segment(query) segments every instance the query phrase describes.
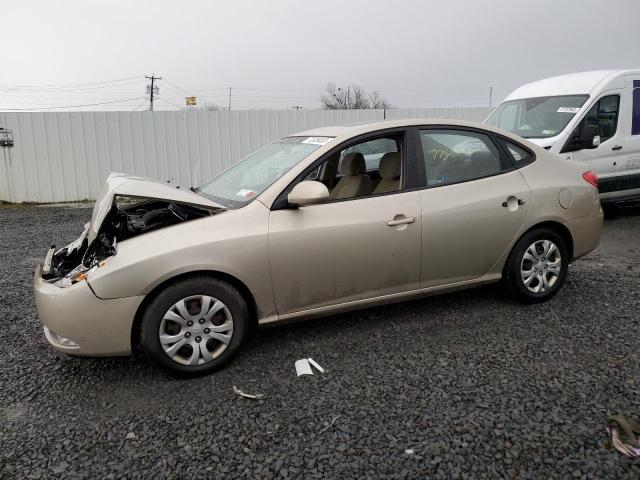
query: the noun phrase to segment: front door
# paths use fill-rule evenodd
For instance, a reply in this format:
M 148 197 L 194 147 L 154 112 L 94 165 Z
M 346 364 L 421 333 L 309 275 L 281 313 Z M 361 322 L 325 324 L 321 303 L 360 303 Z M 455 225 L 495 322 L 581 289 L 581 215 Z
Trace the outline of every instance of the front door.
M 330 189 L 331 199 L 324 203 L 296 208 L 273 209 L 269 221 L 269 246 L 274 293 L 278 314 L 283 315 L 310 309 L 418 289 L 420 268 L 421 230 L 420 196 L 417 190 L 408 191 L 408 175 L 407 160 L 409 153 L 403 132 L 395 132 L 391 135 L 379 135 L 343 144 L 311 167 L 300 179 L 320 181 Z
M 271 211 L 269 225 L 269 246 L 275 299 L 278 313 L 282 314 L 400 292 L 417 288 L 419 276 L 420 256 L 420 216 L 419 193 L 414 191 L 275 211 Z M 389 222 L 404 218 L 414 221 L 390 226 Z

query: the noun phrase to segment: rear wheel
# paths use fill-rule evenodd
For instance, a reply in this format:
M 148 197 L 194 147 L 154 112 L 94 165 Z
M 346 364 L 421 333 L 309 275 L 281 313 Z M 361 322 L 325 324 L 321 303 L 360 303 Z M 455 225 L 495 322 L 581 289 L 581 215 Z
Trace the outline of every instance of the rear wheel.
M 249 323 L 247 306 L 239 292 L 229 284 L 211 277 L 199 276 L 180 280 L 159 292 L 147 307 L 141 322 L 140 341 L 143 352 L 162 368 L 187 376 L 203 374 L 219 369 L 227 363 L 235 356 L 246 336 Z
M 564 240 L 558 233 L 549 229 L 536 229 L 525 234 L 517 243 L 513 249 L 505 266 L 504 273 L 504 281 L 510 293 L 519 300 L 530 303 L 539 302 L 546 300 L 554 296 L 563 284 L 566 277 L 569 261 L 567 248 Z

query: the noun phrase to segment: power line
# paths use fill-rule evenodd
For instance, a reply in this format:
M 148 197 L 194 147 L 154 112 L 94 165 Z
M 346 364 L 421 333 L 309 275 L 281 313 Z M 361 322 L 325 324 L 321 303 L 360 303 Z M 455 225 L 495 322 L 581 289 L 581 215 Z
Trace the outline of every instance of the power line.
M 146 103 L 147 99 L 145 98 L 142 103 L 135 108 L 134 107 L 133 111 L 137 111 Z
M 101 85 L 126 81 L 136 79 L 141 79 L 143 76 L 137 76 L 135 77 L 129 77 L 121 79 L 109 80 L 97 82 L 80 83 L 62 84 L 29 85 L 18 85 L 0 84 L 0 88 L 17 89 L 36 89 L 59 88 L 80 87 L 97 85 Z
M 51 106 L 31 108 L 16 108 L 0 109 L 6 111 L 14 111 L 37 110 L 48 110 L 64 108 L 74 108 L 94 106 L 107 105 L 111 104 L 127 102 L 141 99 L 146 97 L 135 97 L 133 98 L 117 100 L 106 102 L 95 103 L 89 104 L 73 105 L 65 106 Z
M 170 81 L 165 78 L 164 81 L 166 83 L 185 94 L 185 95 L 190 96 L 191 94 L 189 91 L 181 87 Z
M 182 106 L 168 100 L 164 98 L 160 97 L 158 97 L 157 100 L 162 101 L 177 107 L 181 109 L 182 109 Z

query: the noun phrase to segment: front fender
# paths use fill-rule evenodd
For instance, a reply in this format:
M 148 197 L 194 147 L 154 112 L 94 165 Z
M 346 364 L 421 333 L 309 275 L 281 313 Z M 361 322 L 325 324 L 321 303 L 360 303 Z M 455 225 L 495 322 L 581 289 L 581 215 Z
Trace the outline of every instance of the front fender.
M 169 279 L 181 274 L 198 271 L 217 271 L 235 277 L 249 288 L 256 302 L 260 317 L 267 317 L 275 313 L 268 252 L 268 209 L 259 202 L 253 202 L 244 208 L 172 226 L 135 237 L 118 244 L 117 254 L 106 260 L 106 265 L 95 270 L 87 280 L 97 297 L 108 299 L 147 295 L 156 287 Z

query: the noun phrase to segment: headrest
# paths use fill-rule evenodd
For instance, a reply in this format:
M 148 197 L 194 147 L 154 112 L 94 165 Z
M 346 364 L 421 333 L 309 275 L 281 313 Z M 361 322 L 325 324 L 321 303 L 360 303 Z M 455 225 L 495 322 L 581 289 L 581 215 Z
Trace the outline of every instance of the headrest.
M 341 172 L 345 175 L 360 175 L 366 173 L 366 165 L 364 157 L 362 153 L 358 152 L 352 152 L 346 154 L 342 160 L 340 168 Z
M 492 160 L 494 160 L 494 157 L 491 152 L 483 151 L 475 151 L 470 155 L 470 159 L 471 165 L 478 164 L 486 165 L 492 163 Z
M 379 173 L 381 178 L 387 180 L 394 180 L 400 178 L 401 172 L 401 160 L 399 152 L 386 152 L 381 158 L 379 165 Z

